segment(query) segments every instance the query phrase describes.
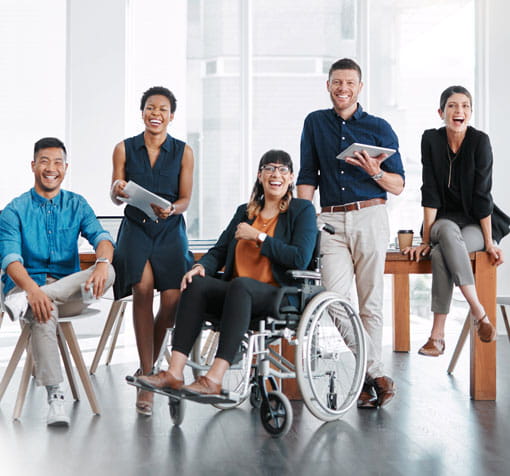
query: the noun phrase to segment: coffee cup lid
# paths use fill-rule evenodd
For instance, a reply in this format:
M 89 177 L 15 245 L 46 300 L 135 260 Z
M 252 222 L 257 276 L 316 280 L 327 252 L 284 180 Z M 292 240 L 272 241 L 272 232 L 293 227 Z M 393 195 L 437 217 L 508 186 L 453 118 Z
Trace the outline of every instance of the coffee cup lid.
M 399 230 L 398 233 L 407 234 L 413 233 L 413 230 Z

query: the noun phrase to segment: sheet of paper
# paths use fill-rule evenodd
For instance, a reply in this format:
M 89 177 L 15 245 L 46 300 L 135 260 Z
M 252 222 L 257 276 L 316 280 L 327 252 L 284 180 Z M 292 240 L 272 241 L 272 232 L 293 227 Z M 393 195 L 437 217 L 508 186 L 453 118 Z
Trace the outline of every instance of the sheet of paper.
M 171 206 L 171 202 L 151 192 L 132 181 L 129 181 L 124 189 L 124 191 L 130 198 L 118 197 L 116 198 L 141 210 L 150 218 L 156 222 L 158 218 L 152 209 L 151 204 L 154 204 L 164 209 L 165 209 Z

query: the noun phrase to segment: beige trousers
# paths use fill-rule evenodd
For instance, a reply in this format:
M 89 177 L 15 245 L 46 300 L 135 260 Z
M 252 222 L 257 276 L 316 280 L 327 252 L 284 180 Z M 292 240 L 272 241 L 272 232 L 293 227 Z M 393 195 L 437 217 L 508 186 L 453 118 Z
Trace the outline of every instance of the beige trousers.
M 71 316 L 80 314 L 88 305 L 83 303 L 81 293 L 81 284 L 86 282 L 94 270 L 95 265 L 86 270 L 75 273 L 58 280 L 47 278 L 47 284 L 40 287 L 55 304 L 50 319 L 44 323 L 36 322 L 30 307 L 24 319 L 31 328 L 31 345 L 35 368 L 36 385 L 57 385 L 63 381 L 56 333 L 58 318 Z M 108 277 L 105 288 L 110 288 L 113 283 L 115 276 L 113 266 L 109 265 Z M 16 287 L 8 293 L 22 292 L 20 288 Z
M 382 360 L 383 300 L 384 270 L 386 253 L 389 241 L 389 223 L 385 205 L 377 205 L 359 210 L 347 212 L 321 213 L 318 220 L 319 224 L 330 223 L 335 229 L 334 235 L 323 232 L 321 236 L 322 274 L 323 283 L 326 288 L 340 294 L 346 301 L 351 302 L 352 283 L 355 281 L 358 298 L 359 312 L 365 331 L 367 343 L 367 375 L 373 379 L 384 375 Z

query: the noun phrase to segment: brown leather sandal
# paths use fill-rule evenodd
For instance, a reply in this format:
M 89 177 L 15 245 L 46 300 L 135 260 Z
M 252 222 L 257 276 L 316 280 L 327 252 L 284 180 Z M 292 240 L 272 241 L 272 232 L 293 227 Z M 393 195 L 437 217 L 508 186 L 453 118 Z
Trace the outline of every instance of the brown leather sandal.
M 418 353 L 422 355 L 437 357 L 438 356 L 444 354 L 445 348 L 445 341 L 442 339 L 437 339 L 429 338 L 427 342 L 419 349 Z

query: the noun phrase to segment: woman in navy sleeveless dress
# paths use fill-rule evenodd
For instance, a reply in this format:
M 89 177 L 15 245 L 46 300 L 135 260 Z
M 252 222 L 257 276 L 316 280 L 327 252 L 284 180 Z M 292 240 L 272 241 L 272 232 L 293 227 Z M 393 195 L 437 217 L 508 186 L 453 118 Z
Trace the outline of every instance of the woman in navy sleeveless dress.
M 141 102 L 142 116 L 146 130 L 140 135 L 124 140 L 116 146 L 113 155 L 113 170 L 111 196 L 114 203 L 121 204 L 117 197 L 128 196 L 122 191 L 129 180 L 170 201 L 172 205 L 166 209 L 152 206 L 159 220 L 153 221 L 142 211 L 129 205 L 125 207 L 124 217 L 119 230 L 113 265 L 117 276 L 114 286 L 115 300 L 133 294 L 133 320 L 140 361 L 138 374 L 145 375 L 150 373 L 157 357 L 167 328 L 173 326 L 175 311 L 180 295 L 180 284 L 182 277 L 192 265 L 193 257 L 189 250 L 183 213 L 188 207 L 191 196 L 194 160 L 191 147 L 167 134 L 167 128 L 174 115 L 177 100 L 167 88 L 153 87 L 143 94 Z M 139 390 L 136 405 L 137 412 L 148 416 L 152 414 L 152 393 Z M 153 312 L 154 288 L 160 292 L 160 308 L 154 319 Z

